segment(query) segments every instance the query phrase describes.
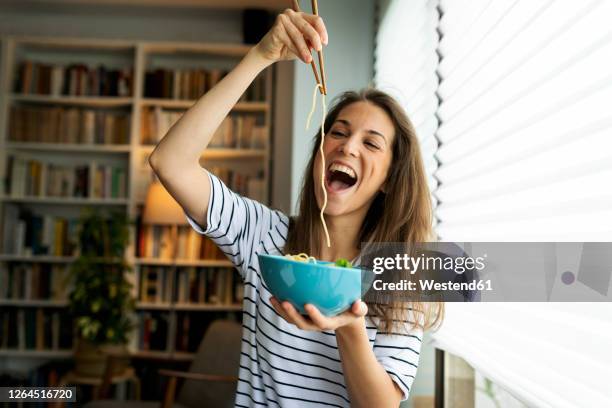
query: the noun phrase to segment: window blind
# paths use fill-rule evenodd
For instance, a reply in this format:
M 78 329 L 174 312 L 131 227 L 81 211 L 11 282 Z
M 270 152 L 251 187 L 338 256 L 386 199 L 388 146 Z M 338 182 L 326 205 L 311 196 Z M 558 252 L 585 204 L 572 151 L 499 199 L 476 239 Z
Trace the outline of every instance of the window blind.
M 440 141 L 437 157 L 440 163 L 436 176 L 440 182 L 435 194 L 439 201 L 437 211 L 439 236 L 445 241 L 521 241 L 538 240 L 561 241 L 610 241 L 612 237 L 612 111 L 608 108 L 612 94 L 612 1 L 567 2 L 561 1 L 441 0 L 441 11 L 438 73 L 441 79 L 438 91 L 441 102 L 437 113 L 441 122 L 436 134 Z M 612 406 L 609 379 L 612 375 L 612 356 L 608 348 L 612 341 L 612 305 L 604 303 L 488 303 L 484 304 L 447 304 L 447 315 L 441 329 L 432 336 L 436 346 L 461 356 L 479 371 L 508 390 L 529 406 L 544 407 Z
M 438 112 L 441 122 L 436 134 L 441 143 L 437 153 L 440 166 L 436 173 L 440 185 L 435 193 L 440 202 L 437 211 L 439 236 L 445 240 L 573 240 L 610 240 L 612 235 L 612 140 L 610 136 L 612 117 L 609 102 L 612 96 L 612 25 L 608 24 L 612 13 L 612 1 L 569 2 L 544 0 L 526 1 L 447 0 L 440 3 L 443 14 L 440 23 L 441 38 L 439 49 L 441 59 L 438 70 L 441 80 L 438 90 L 441 101 Z
M 438 41 L 437 29 L 439 18 L 437 7 L 438 0 L 416 0 L 412 1 L 382 1 L 379 5 L 378 16 L 379 24 L 377 32 L 375 52 L 374 81 L 378 88 L 394 96 L 405 109 L 415 128 L 419 141 L 430 190 L 434 191 L 439 184 L 433 175 L 438 166 L 435 156 L 438 145 L 435 134 L 439 124 L 435 114 L 439 104 L 436 92 L 439 82 L 436 72 L 439 57 L 436 52 Z
M 432 336 L 435 346 L 463 358 L 478 371 L 511 393 L 529 407 L 571 408 L 580 407 L 612 407 L 609 378 L 612 374 L 612 355 L 609 350 L 612 339 L 612 304 L 608 303 L 496 303 L 464 304 L 447 304 L 445 320 L 440 330 Z

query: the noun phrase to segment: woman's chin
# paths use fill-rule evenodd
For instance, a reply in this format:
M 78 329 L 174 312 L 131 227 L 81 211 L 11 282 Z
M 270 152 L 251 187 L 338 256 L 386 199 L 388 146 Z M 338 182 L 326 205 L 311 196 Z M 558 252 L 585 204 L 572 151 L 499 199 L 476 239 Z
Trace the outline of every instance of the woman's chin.
M 351 187 L 345 190 L 339 191 L 334 191 L 328 187 L 327 192 L 327 204 L 324 211 L 324 214 L 330 216 L 337 216 L 346 214 L 355 209 L 355 188 Z M 324 200 L 317 193 L 317 202 L 320 209 Z
M 333 197 L 335 198 L 329 197 L 327 205 L 323 213 L 328 216 L 338 216 L 346 214 L 352 211 L 354 208 L 352 201 L 343 198 L 337 197 Z

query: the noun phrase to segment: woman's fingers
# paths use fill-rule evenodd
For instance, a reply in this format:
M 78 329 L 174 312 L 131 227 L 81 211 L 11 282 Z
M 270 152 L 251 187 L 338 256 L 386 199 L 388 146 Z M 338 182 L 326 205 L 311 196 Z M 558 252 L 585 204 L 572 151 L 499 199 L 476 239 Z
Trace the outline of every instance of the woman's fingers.
M 276 33 L 278 37 L 278 38 L 292 55 L 296 57 L 300 58 L 300 53 L 295 47 L 293 42 L 288 35 L 284 28 L 283 28 Z
M 315 330 L 317 329 L 315 325 L 305 319 L 290 303 L 285 301 L 286 302 L 282 302 L 282 306 L 284 310 L 290 318 L 292 323 L 295 324 L 299 328 L 303 330 Z
M 323 44 L 327 45 L 329 40 L 327 30 L 323 20 L 320 16 L 305 13 L 301 13 L 301 16 L 308 22 L 310 26 L 314 28 L 318 34 Z
M 275 297 L 272 297 L 269 299 L 273 307 L 281 317 L 283 317 L 286 321 L 290 322 L 290 318 L 283 308 L 280 303 Z
M 294 47 L 298 52 L 297 54 L 304 62 L 309 63 L 312 58 L 310 51 L 303 34 L 293 23 L 291 17 L 289 17 L 289 14 L 296 13 L 290 10 L 288 10 L 279 16 L 280 20 Z
M 358 317 L 365 316 L 367 313 L 368 309 L 366 303 L 365 303 L 360 300 L 356 300 L 353 304 L 351 308 L 352 313 L 356 315 Z
M 303 36 L 308 40 L 315 50 L 320 51 L 322 48 L 322 41 L 320 33 L 313 27 L 309 21 L 305 18 L 306 14 L 304 13 L 294 13 L 296 12 L 288 14 L 294 25 L 301 31 Z M 316 16 L 312 16 L 316 18 Z
M 299 6 L 299 0 L 293 0 L 293 5 L 292 9 L 303 18 L 307 20 L 314 28 L 318 33 L 323 44 L 328 45 L 328 36 L 327 32 L 326 27 L 323 20 L 320 16 L 306 13 L 302 12 Z
M 275 310 L 289 323 L 294 325 L 303 330 L 314 330 L 317 328 L 309 322 L 302 316 L 296 310 L 290 303 L 285 301 L 281 303 L 275 297 L 271 297 L 270 301 Z
M 331 319 L 325 316 L 313 305 L 307 303 L 304 307 L 310 318 L 315 325 L 321 330 L 327 330 L 334 329 Z
M 357 319 L 363 316 L 367 313 L 367 305 L 359 300 L 353 303 L 351 309 L 335 317 L 327 317 L 320 312 L 317 307 L 311 304 L 307 304 L 303 307 L 308 314 L 308 318 L 302 316 L 288 301 L 280 302 L 275 298 L 271 296 L 270 301 L 275 310 L 289 323 L 293 324 L 303 330 L 333 330 L 351 323 Z

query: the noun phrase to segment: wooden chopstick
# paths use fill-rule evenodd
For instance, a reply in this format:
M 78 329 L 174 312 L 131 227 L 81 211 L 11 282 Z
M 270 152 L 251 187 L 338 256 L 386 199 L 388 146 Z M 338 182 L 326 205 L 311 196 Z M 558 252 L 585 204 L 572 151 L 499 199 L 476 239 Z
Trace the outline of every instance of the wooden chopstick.
M 324 61 L 323 51 L 321 48 L 321 50 L 317 52 L 318 57 L 319 61 L 319 65 L 321 72 L 322 93 L 325 95 L 327 94 L 326 82 L 325 78 Z M 312 7 L 313 13 L 314 15 L 318 16 L 318 7 L 317 0 L 311 0 Z
M 318 52 L 319 63 L 321 68 L 321 73 L 323 78 L 323 82 L 320 80 L 314 60 L 313 58 L 310 63 L 317 85 L 321 85 L 320 86 L 319 90 L 321 94 L 328 94 L 326 89 L 324 72 L 322 63 L 323 59 L 322 52 Z M 295 12 L 300 12 L 301 10 L 299 6 L 299 0 L 293 0 L 293 8 Z M 318 6 L 315 0 L 313 0 L 313 11 L 315 15 L 318 15 Z

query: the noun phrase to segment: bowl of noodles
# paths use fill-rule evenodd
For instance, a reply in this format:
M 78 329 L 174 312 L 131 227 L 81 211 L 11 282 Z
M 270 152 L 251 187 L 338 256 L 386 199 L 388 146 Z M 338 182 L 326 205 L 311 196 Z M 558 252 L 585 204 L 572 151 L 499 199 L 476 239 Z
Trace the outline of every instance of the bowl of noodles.
M 305 315 L 304 304 L 314 304 L 325 316 L 333 316 L 348 310 L 354 302 L 362 297 L 362 272 L 360 268 L 352 267 L 348 261 L 342 259 L 334 263 L 317 260 L 304 254 L 281 256 L 275 255 L 259 254 L 258 257 L 263 279 L 269 290 L 279 301 L 288 301 L 301 313 Z

